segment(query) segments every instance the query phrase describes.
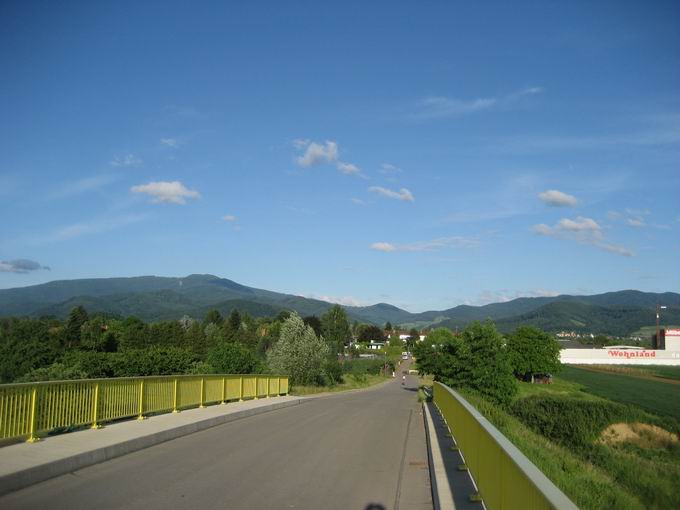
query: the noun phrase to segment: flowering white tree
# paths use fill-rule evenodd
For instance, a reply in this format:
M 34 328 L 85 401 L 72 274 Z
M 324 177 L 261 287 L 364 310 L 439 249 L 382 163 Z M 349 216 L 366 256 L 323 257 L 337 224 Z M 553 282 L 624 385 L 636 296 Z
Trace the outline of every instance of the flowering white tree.
M 269 366 L 274 372 L 290 376 L 291 384 L 314 384 L 319 380 L 323 372 L 324 362 L 328 359 L 329 349 L 323 338 L 317 337 L 312 328 L 304 323 L 298 314 L 293 313 L 281 326 L 280 337 L 269 353 L 268 358 Z

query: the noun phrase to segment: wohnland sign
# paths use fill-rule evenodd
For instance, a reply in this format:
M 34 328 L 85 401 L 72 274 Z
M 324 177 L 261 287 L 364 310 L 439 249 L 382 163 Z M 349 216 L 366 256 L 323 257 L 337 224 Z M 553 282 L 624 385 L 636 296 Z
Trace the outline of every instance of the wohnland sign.
M 561 362 L 567 364 L 626 364 L 649 365 L 680 365 L 680 351 L 657 350 L 645 349 L 562 349 L 560 353 Z

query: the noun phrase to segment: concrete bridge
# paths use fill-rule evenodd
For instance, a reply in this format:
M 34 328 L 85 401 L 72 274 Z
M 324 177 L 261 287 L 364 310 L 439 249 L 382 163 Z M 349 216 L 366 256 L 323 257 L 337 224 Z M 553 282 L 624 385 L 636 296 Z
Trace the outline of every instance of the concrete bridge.
M 0 508 L 5 509 L 200 509 L 262 509 L 276 508 L 371 509 L 555 509 L 573 510 L 577 508 L 526 457 L 454 390 L 435 382 L 433 403 L 422 406 L 416 401 L 417 379 L 408 375 L 405 386 L 395 379 L 365 390 L 310 397 L 273 396 L 287 393 L 287 379 L 280 376 L 200 376 L 121 380 L 105 380 L 46 384 L 49 389 L 17 385 L 0 388 L 0 432 L 10 434 L 19 431 L 33 441 L 53 414 L 49 403 L 61 396 L 63 409 L 81 401 L 82 423 L 94 424 L 123 401 L 132 404 L 123 413 L 141 418 L 112 424 L 101 430 L 85 430 L 47 438 L 37 444 L 25 442 L 0 448 Z M 163 409 L 166 413 L 144 419 L 147 410 Z M 228 405 L 206 405 L 229 401 L 236 399 Z M 180 414 L 167 412 L 182 409 Z

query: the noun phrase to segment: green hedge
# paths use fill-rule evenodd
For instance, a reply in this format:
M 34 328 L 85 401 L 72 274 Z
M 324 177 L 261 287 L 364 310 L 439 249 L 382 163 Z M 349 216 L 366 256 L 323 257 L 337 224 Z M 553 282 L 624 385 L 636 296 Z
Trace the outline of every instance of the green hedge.
M 646 420 L 643 413 L 629 406 L 605 401 L 595 401 L 549 396 L 533 396 L 517 400 L 511 407 L 511 413 L 535 431 L 555 441 L 568 446 L 581 447 L 591 443 L 597 439 L 605 428 L 614 423 Z

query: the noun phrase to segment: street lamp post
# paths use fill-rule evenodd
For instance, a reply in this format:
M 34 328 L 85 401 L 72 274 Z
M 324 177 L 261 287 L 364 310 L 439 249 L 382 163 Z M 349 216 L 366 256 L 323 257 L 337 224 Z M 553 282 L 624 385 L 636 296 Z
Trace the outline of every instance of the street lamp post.
M 660 311 L 661 309 L 665 309 L 668 307 L 657 304 L 656 309 L 656 349 L 660 349 Z

